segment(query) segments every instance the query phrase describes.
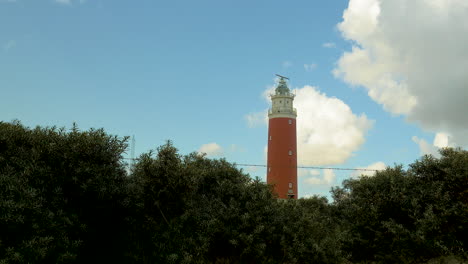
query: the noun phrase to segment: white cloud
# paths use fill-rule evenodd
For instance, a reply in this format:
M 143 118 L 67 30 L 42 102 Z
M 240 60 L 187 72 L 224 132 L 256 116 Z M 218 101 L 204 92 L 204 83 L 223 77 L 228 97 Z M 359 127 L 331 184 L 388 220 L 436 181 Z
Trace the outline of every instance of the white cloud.
M 316 64 L 304 64 L 304 69 L 307 71 L 312 71 L 316 69 L 318 65 Z
M 269 86 L 268 85 L 266 89 L 262 94 L 262 98 L 268 102 L 270 102 L 270 95 L 274 94 L 276 87 L 273 85 Z M 280 82 L 279 81 L 279 78 L 275 78 L 274 81 L 276 83 Z
M 223 148 L 219 145 L 218 144 L 213 142 L 214 143 L 210 143 L 202 145 L 198 150 L 199 153 L 201 154 L 205 153 L 208 156 L 222 156 L 224 153 Z
M 359 167 L 355 169 L 364 169 L 355 172 L 350 176 L 354 177 L 358 177 L 362 175 L 367 176 L 373 176 L 375 173 L 375 171 L 370 171 L 373 170 L 384 170 L 386 167 L 385 163 L 384 163 L 380 161 L 369 165 L 370 166 L 363 167 Z
M 289 61 L 284 61 L 282 64 L 283 68 L 289 68 L 293 66 L 293 63 Z
M 369 52 L 354 45 L 351 52 L 345 53 L 340 59 L 338 63 L 338 68 L 333 71 L 334 75 L 343 79 L 347 82 L 353 85 L 364 85 L 368 90 L 368 95 L 375 101 L 383 105 L 384 109 L 396 114 L 406 114 L 410 112 L 417 103 L 417 99 L 409 93 L 405 82 L 397 80 L 389 73 L 392 70 L 387 65 L 374 62 Z
M 262 125 L 267 125 L 268 123 L 268 109 L 262 110 L 264 111 L 250 113 L 245 116 L 245 118 L 249 127 L 254 127 Z M 274 93 L 275 87 L 274 85 L 270 85 L 272 86 L 267 86 L 267 87 L 263 92 L 261 96 L 265 101 L 270 102 L 270 95 Z M 274 79 L 275 83 L 279 82 L 279 77 Z
M 247 150 L 243 147 L 235 144 L 231 144 L 229 148 L 229 151 L 232 152 L 244 152 Z
M 446 133 L 440 132 L 435 135 L 432 145 L 425 140 L 417 137 L 418 136 L 413 136 L 412 139 L 416 144 L 418 144 L 420 151 L 420 155 L 432 155 L 436 157 L 440 157 L 439 150 L 439 148 L 450 147 L 455 147 L 455 143 L 451 141 L 451 136 Z
M 53 0 L 57 3 L 65 5 L 71 5 L 73 4 L 73 0 Z M 80 4 L 84 4 L 88 1 L 86 0 L 74 0 Z
M 341 100 L 319 92 L 315 87 L 309 86 L 304 86 L 303 88 L 295 89 L 296 97 L 294 101 L 294 105 L 297 109 L 297 135 L 298 157 L 298 164 L 303 166 L 312 165 L 325 165 L 340 164 L 344 162 L 354 154 L 365 141 L 365 134 L 372 127 L 373 121 L 369 120 L 365 114 L 356 115 L 351 111 L 350 107 Z M 254 124 L 267 124 L 267 111 L 250 114 L 246 116 L 247 121 L 250 127 Z M 272 93 L 273 87 L 268 87 L 263 93 L 263 97 L 268 100 L 268 95 Z
M 344 38 L 350 40 L 353 45 L 352 50 L 344 53 L 338 62 L 333 74 L 348 83 L 365 87 L 370 97 L 390 113 L 405 115 L 409 121 L 421 125 L 424 130 L 435 132 L 444 131 L 451 136 L 451 141 L 463 146 L 468 146 L 468 119 L 466 98 L 468 98 L 468 75 L 466 71 L 468 67 L 468 0 L 350 0 L 348 8 L 343 12 L 343 21 L 337 26 Z M 424 142 L 417 138 L 418 145 L 423 146 Z M 438 143 L 443 139 L 439 136 Z
M 320 178 L 315 171 L 314 176 L 308 178 L 304 180 L 305 183 L 311 185 L 332 185 L 335 183 L 336 177 L 336 176 L 333 170 L 331 169 L 324 169 L 323 171 L 323 175 L 322 173 Z
M 68 5 L 72 4 L 71 0 L 55 0 L 56 3 Z
M 438 134 L 437 132 L 434 138 L 433 145 L 439 148 L 449 147 L 453 147 L 455 146 L 454 142 L 451 141 L 451 135 L 450 135 L 447 133 L 439 132 Z
M 321 174 L 320 170 L 316 169 L 313 169 L 309 171 L 310 175 L 317 176 Z
M 250 127 L 254 127 L 267 124 L 268 121 L 267 110 L 263 110 L 265 111 L 250 113 L 245 116 L 248 126 Z
M 323 43 L 322 46 L 326 48 L 335 48 L 336 46 L 336 44 L 332 42 L 325 42 L 327 43 Z
M 366 114 L 356 115 L 351 111 L 350 107 L 341 100 L 319 92 L 315 87 L 310 86 L 306 86 L 295 90 L 296 96 L 294 104 L 297 109 L 297 135 L 298 157 L 298 164 L 303 165 L 323 165 L 340 164 L 344 162 L 354 154 L 365 141 L 365 133 L 372 127 L 373 121 L 367 119 Z
M 416 136 L 413 136 L 412 139 L 416 144 L 418 144 L 420 151 L 420 155 L 431 155 L 436 156 L 438 155 L 437 148 L 429 143 L 427 141 Z

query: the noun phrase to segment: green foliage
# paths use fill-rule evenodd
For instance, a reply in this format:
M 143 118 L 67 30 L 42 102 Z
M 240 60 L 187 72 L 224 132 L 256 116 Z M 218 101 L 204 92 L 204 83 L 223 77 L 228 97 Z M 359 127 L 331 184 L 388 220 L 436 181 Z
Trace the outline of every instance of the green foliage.
M 333 209 L 324 197 L 311 197 L 313 198 L 294 200 L 280 200 L 278 205 L 280 206 L 275 225 L 280 228 L 277 233 L 280 243 L 278 250 L 282 254 L 275 259 L 283 259 L 283 263 L 343 263 L 345 259 L 341 250 L 341 231 L 338 222 L 333 213 Z
M 64 129 L 46 128 L 27 129 L 17 122 L 12 124 L 0 122 L 0 261 L 7 263 L 68 263 L 78 261 L 86 261 L 88 257 L 94 255 L 93 259 L 108 258 L 119 245 L 112 242 L 118 235 L 123 222 L 121 214 L 124 210 L 123 202 L 125 197 L 125 170 L 120 157 L 126 147 L 126 139 L 109 136 L 102 130 L 92 130 L 82 133 L 75 127 L 68 133 Z
M 410 169 L 406 172 L 399 166 L 378 172 L 372 177 L 364 177 L 345 181 L 342 188 L 333 189 L 334 200 L 339 212 L 344 220 L 343 224 L 349 231 L 347 240 L 344 249 L 352 254 L 352 261 L 376 261 L 380 263 L 410 263 L 427 261 L 432 258 L 451 255 L 466 256 L 467 237 L 466 224 L 468 220 L 467 194 L 468 186 L 468 152 L 463 150 L 444 149 L 440 152 L 442 156 L 439 160 L 431 156 L 426 156 L 410 165 Z
M 309 200 L 303 199 L 299 201 L 278 201 L 272 194 L 270 188 L 258 179 L 253 180 L 224 160 L 211 160 L 194 153 L 187 156 L 180 156 L 170 142 L 159 148 L 154 159 L 152 153 L 142 154 L 133 171 L 135 201 L 140 201 L 138 210 L 142 216 L 143 222 L 140 229 L 133 231 L 141 236 L 134 241 L 145 241 L 146 248 L 135 246 L 139 251 L 137 255 L 146 257 L 136 260 L 143 262 L 177 262 L 188 263 L 193 262 L 240 263 L 300 263 L 311 260 L 316 260 L 321 263 L 337 263 L 340 258 L 339 243 L 334 240 L 333 225 L 330 208 L 325 199 L 314 198 Z
M 443 149 L 440 158 L 426 156 L 410 165 L 408 171 L 399 166 L 379 172 L 374 176 L 346 180 L 341 187 L 331 190 L 335 201 L 331 204 L 323 197 L 293 200 L 278 200 L 272 193 L 270 187 L 258 179 L 254 179 L 225 160 L 213 160 L 197 154 L 181 155 L 170 141 L 153 152 L 142 154 L 128 174 L 122 156 L 127 146 L 127 139 L 108 135 L 102 130 L 79 131 L 75 125 L 70 131 L 54 128 L 25 128 L 20 123 L 0 123 L 0 263 L 289 263 L 428 263 L 458 263 L 466 260 L 468 209 L 468 152 L 458 149 Z

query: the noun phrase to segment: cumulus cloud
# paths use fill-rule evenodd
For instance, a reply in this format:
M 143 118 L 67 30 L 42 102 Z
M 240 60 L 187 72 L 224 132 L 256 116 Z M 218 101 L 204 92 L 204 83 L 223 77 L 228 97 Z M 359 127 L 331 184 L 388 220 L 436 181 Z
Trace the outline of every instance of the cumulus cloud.
M 451 141 L 451 136 L 446 133 L 440 132 L 435 134 L 435 136 L 432 144 L 428 143 L 427 141 L 416 136 L 412 136 L 412 141 L 419 145 L 420 155 L 432 155 L 436 157 L 440 156 L 439 152 L 438 152 L 440 148 L 449 147 L 455 147 L 455 143 Z
M 253 112 L 246 115 L 245 114 L 245 118 L 249 127 L 255 127 L 268 124 L 268 109 L 264 109 L 263 111 L 257 112 Z M 270 102 L 270 95 L 274 93 L 275 87 L 276 86 L 272 85 L 266 87 L 261 96 L 262 98 L 268 102 Z M 277 83 L 279 80 L 279 78 L 276 78 L 273 80 Z
M 425 140 L 416 136 L 413 136 L 412 139 L 419 147 L 420 153 L 420 155 L 430 155 L 437 156 L 438 154 L 437 152 L 437 148 L 429 143 Z
M 320 170 L 316 169 L 313 169 L 309 171 L 309 174 L 313 176 L 317 176 L 321 174 Z
M 309 172 L 314 176 L 305 179 L 304 181 L 306 184 L 313 185 L 332 185 L 335 183 L 336 177 L 335 172 L 331 169 L 324 169 L 322 175 L 319 171 L 319 173 L 317 176 L 317 172 L 313 170 Z
M 53 0 L 57 3 L 65 5 L 71 5 L 73 4 L 73 0 Z M 83 4 L 87 2 L 87 0 L 76 0 L 74 1 L 80 3 L 78 4 Z
M 294 104 L 297 109 L 297 135 L 298 157 L 298 164 L 303 165 L 323 165 L 340 164 L 344 162 L 354 154 L 365 141 L 365 136 L 368 130 L 372 127 L 373 121 L 369 120 L 365 114 L 357 115 L 353 113 L 348 105 L 338 98 L 330 97 L 311 86 L 307 86 L 295 90 L 296 96 Z
M 439 148 L 450 147 L 454 147 L 455 145 L 453 141 L 452 143 L 451 136 L 447 133 L 439 132 L 438 134 L 437 132 L 434 138 L 433 145 Z
M 240 146 L 235 144 L 231 144 L 229 147 L 229 151 L 232 152 L 244 152 L 247 150 L 242 146 Z
M 267 113 L 268 110 L 263 110 L 265 111 L 249 113 L 245 117 L 245 118 L 249 127 L 256 127 L 260 125 L 264 125 L 267 124 L 268 120 Z
M 293 66 L 293 63 L 289 61 L 284 61 L 282 64 L 283 68 L 289 68 Z
M 55 0 L 56 3 L 70 5 L 72 3 L 71 0 Z
M 213 142 L 213 143 L 204 144 L 198 149 L 198 153 L 203 154 L 203 153 L 207 155 L 208 156 L 222 156 L 224 153 L 224 151 L 222 147 L 216 143 Z
M 386 167 L 385 163 L 384 163 L 380 161 L 378 162 L 376 162 L 365 167 L 359 167 L 356 169 L 364 169 L 359 171 L 354 172 L 351 176 L 353 177 L 366 176 L 373 176 L 375 173 L 376 172 L 371 170 L 384 170 Z
M 317 88 L 310 86 L 305 86 L 302 88 L 294 89 L 295 96 L 294 105 L 297 110 L 297 135 L 298 157 L 298 164 L 304 166 L 341 164 L 353 155 L 365 141 L 365 136 L 368 130 L 372 127 L 373 121 L 369 120 L 365 114 L 357 115 L 352 112 L 349 106 L 341 100 L 334 97 L 329 97 L 325 94 L 320 92 Z M 246 122 L 267 124 L 267 111 L 263 111 L 258 113 L 249 114 Z M 263 95 L 266 100 L 270 100 L 268 95 L 272 93 L 272 87 L 268 87 Z M 263 120 L 255 122 L 251 120 Z M 262 118 L 254 118 L 256 116 Z
M 336 46 L 336 44 L 332 42 L 325 42 L 327 43 L 323 43 L 322 46 L 326 48 L 335 48 Z
M 304 64 L 304 69 L 307 71 L 312 71 L 316 69 L 318 65 L 313 63 L 314 64 Z
M 466 98 L 468 98 L 468 75 L 466 71 L 468 67 L 468 1 L 458 0 L 350 0 L 348 8 L 343 12 L 343 21 L 337 25 L 344 38 L 350 40 L 353 45 L 352 49 L 341 56 L 334 71 L 334 75 L 350 84 L 365 87 L 370 97 L 390 113 L 405 115 L 409 121 L 421 125 L 424 130 L 435 132 L 446 131 L 458 145 L 468 146 L 468 120 Z M 416 140 L 420 146 L 424 145 L 421 140 Z

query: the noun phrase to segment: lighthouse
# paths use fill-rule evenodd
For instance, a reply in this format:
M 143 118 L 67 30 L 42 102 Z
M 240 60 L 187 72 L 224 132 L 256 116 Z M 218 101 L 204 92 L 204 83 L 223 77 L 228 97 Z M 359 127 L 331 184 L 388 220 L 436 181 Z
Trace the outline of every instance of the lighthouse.
M 287 85 L 286 81 L 286 77 L 278 75 L 280 77 L 279 82 L 273 94 L 270 95 L 272 103 L 268 113 L 269 122 L 268 131 L 267 177 L 267 183 L 273 185 L 274 191 L 280 199 L 297 199 L 297 151 L 296 128 L 296 118 L 297 114 L 296 110 L 293 106 L 294 97 Z

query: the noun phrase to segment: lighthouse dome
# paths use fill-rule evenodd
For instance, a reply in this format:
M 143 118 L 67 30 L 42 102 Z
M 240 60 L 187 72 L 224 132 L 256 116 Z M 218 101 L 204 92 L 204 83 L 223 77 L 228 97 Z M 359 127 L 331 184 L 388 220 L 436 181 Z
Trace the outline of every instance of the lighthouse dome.
M 290 91 L 285 80 L 282 78 L 280 78 L 279 83 L 276 89 L 275 90 L 276 94 L 289 94 L 290 92 Z

